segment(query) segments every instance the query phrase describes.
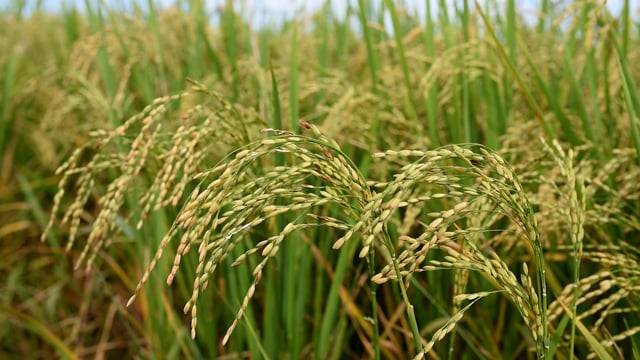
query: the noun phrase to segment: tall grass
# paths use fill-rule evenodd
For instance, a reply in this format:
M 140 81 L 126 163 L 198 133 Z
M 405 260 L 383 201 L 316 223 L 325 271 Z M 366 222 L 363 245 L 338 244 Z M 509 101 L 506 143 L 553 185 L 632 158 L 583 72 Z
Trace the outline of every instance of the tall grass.
M 129 14 L 89 1 L 83 13 L 70 7 L 51 15 L 39 9 L 27 15 L 21 2 L 3 12 L 0 61 L 0 147 L 2 151 L 0 238 L 4 241 L 0 309 L 0 357 L 18 356 L 78 358 L 90 357 L 249 358 L 631 358 L 639 356 L 640 319 L 637 304 L 640 254 L 637 250 L 640 137 L 638 133 L 638 28 L 628 1 L 620 14 L 612 14 L 600 2 L 575 2 L 561 8 L 543 0 L 532 21 L 514 0 L 503 2 L 429 2 L 423 19 L 393 0 L 348 4 L 346 19 L 335 15 L 330 1 L 318 12 L 257 29 L 245 21 L 238 5 L 228 1 L 210 14 L 202 1 L 191 1 L 164 8 L 138 3 Z

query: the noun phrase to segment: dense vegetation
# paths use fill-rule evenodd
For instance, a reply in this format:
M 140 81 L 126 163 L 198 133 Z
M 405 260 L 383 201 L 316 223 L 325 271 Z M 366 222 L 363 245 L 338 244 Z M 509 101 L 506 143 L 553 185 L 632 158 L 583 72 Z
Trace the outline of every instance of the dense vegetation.
M 29 9 L 22 0 L 4 8 L 0 22 L 0 194 L 0 357 L 61 358 L 390 358 L 509 359 L 536 358 L 640 358 L 640 166 L 640 95 L 640 24 L 627 0 L 620 14 L 595 1 L 557 2 L 542 0 L 537 9 L 520 8 L 516 2 L 427 1 L 427 13 L 419 16 L 392 0 L 325 5 L 315 13 L 254 26 L 243 17 L 248 10 L 230 1 L 212 11 L 202 1 L 190 0 L 162 9 L 146 3 L 126 12 L 88 1 L 83 12 L 67 6 L 58 13 Z M 334 6 L 346 6 L 346 17 L 335 16 Z

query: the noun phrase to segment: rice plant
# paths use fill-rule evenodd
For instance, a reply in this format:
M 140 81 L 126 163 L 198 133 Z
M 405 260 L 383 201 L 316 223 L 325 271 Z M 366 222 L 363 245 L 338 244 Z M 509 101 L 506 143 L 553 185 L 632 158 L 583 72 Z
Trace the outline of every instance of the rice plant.
M 129 13 L 88 1 L 84 12 L 69 7 L 54 15 L 37 8 L 29 14 L 21 1 L 2 9 L 0 44 L 9 51 L 0 54 L 0 148 L 2 152 L 0 239 L 14 239 L 1 248 L 0 357 L 24 356 L 30 348 L 34 357 L 247 358 L 560 358 L 638 358 L 638 278 L 639 175 L 637 15 L 628 0 L 617 15 L 601 1 L 542 2 L 533 10 L 514 2 L 443 2 L 427 2 L 424 14 L 414 13 L 404 3 L 359 1 L 345 6 L 345 16 L 338 15 L 331 0 L 314 13 L 257 27 L 244 17 L 249 9 L 230 0 L 212 10 L 202 1 L 179 2 L 169 7 L 134 4 Z
M 181 238 L 166 283 L 171 284 L 180 266 L 182 257 L 197 247 L 198 257 L 192 294 L 184 308 L 191 316 L 192 338 L 196 334 L 198 299 L 216 270 L 222 267 L 227 259 L 234 256 L 232 266 L 237 266 L 253 255 L 262 257 L 252 269 L 253 279 L 242 301 L 236 316 L 222 340 L 225 345 L 250 303 L 269 260 L 274 258 L 289 235 L 308 228 L 327 227 L 344 233 L 332 242 L 332 248 L 338 250 L 355 237 L 361 238 L 357 258 L 370 261 L 372 283 L 381 284 L 393 279 L 399 283 L 419 358 L 426 353 L 459 322 L 466 307 L 455 314 L 423 348 L 412 305 L 407 296 L 407 281 L 418 272 L 437 269 L 455 269 L 478 272 L 485 276 L 516 305 L 532 337 L 540 357 L 544 357 L 546 339 L 546 288 L 543 274 L 544 260 L 534 217 L 519 181 L 502 158 L 481 148 L 478 153 L 459 146 L 428 151 L 407 150 L 382 152 L 374 156 L 399 160 L 409 157 L 419 158 L 402 166 L 390 181 L 369 183 L 335 141 L 324 136 L 316 126 L 302 119 L 299 126 L 313 135 L 308 137 L 277 129 L 263 130 L 274 135 L 242 147 L 213 168 L 193 173 L 202 161 L 198 140 L 206 138 L 214 132 L 206 125 L 224 122 L 224 116 L 236 113 L 228 103 L 222 102 L 220 108 L 195 108 L 214 117 L 204 117 L 203 126 L 191 127 L 192 131 L 176 130 L 167 152 L 156 151 L 158 159 L 166 159 L 154 182 L 139 198 L 141 210 L 137 224 L 141 227 L 151 208 L 160 208 L 179 201 L 187 181 L 198 181 L 160 245 L 127 304 L 131 304 L 148 279 L 171 239 Z M 78 261 L 92 265 L 95 256 L 117 229 L 116 217 L 130 184 L 162 137 L 159 129 L 163 106 L 168 99 L 156 99 L 154 106 L 124 123 L 111 134 L 94 133 L 96 143 L 105 148 L 133 127 L 141 129 L 130 145 L 128 153 L 115 159 L 96 155 L 85 165 L 77 164 L 81 150 L 59 169 L 63 175 L 59 187 L 64 189 L 69 177 L 77 175 L 78 194 L 62 218 L 71 223 L 68 247 L 72 246 L 88 193 L 93 192 L 96 170 L 119 167 L 123 173 L 111 183 L 98 201 L 102 206 Z M 519 229 L 536 268 L 536 287 L 528 273 L 528 265 L 524 263 L 521 281 L 492 250 L 484 251 L 484 223 L 501 217 L 512 220 Z M 399 238 L 391 238 L 387 228 L 397 212 L 408 207 L 419 209 L 414 218 L 427 209 L 441 207 L 441 211 L 424 212 L 433 219 L 428 225 L 418 221 L 418 231 L 411 226 Z M 250 240 L 242 254 L 235 256 L 234 249 L 249 238 L 261 236 L 253 230 L 265 224 L 272 229 L 279 217 L 289 221 L 275 234 L 255 242 Z M 457 301 L 476 300 L 492 292 L 454 294 Z M 436 249 L 448 253 L 442 260 L 428 259 Z M 375 256 L 382 257 L 383 268 L 376 271 Z M 470 227 L 465 220 L 474 216 L 477 227 Z M 333 209 L 331 217 L 324 216 L 323 206 Z M 182 182 L 175 179 L 176 173 L 183 175 Z M 56 204 L 65 192 L 59 191 Z M 466 292 L 466 283 L 459 289 Z

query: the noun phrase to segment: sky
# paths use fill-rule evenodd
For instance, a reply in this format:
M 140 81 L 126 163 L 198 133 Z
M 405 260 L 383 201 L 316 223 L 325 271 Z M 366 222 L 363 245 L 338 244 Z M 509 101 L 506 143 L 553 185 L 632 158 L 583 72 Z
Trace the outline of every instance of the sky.
M 268 24 L 280 23 L 285 19 L 290 19 L 302 13 L 309 13 L 320 8 L 327 0 L 236 0 L 238 10 L 242 9 L 248 21 L 256 27 Z M 44 8 L 53 11 L 61 9 L 62 4 L 78 6 L 80 8 L 84 7 L 85 0 L 25 0 L 33 5 L 37 1 L 42 1 Z M 426 1 L 430 1 L 434 10 L 439 0 L 402 0 L 395 3 L 404 3 L 411 13 L 425 14 Z M 534 9 L 539 8 L 540 0 L 519 0 L 518 5 L 518 11 L 526 18 L 528 13 L 531 18 L 535 18 Z M 358 0 L 331 0 L 335 15 L 344 16 L 347 2 L 355 4 Z M 88 0 L 93 3 L 102 2 L 117 8 L 127 8 L 132 1 L 126 0 Z M 618 14 L 622 8 L 624 0 L 608 0 L 607 5 L 614 15 Z M 213 12 L 216 8 L 224 5 L 227 0 L 205 0 L 208 8 Z M 630 0 L 633 17 L 637 19 L 640 15 L 640 0 Z M 171 0 L 153 0 L 158 6 L 167 6 L 181 1 Z M 0 9 L 4 8 L 18 0 L 0 0 Z M 445 0 L 451 4 L 462 4 L 461 0 Z M 148 0 L 138 0 L 138 3 L 146 3 Z M 496 0 L 500 3 L 505 0 Z M 376 3 L 383 0 L 375 0 Z M 473 4 L 473 0 L 468 1 Z M 479 0 L 482 4 L 484 0 Z

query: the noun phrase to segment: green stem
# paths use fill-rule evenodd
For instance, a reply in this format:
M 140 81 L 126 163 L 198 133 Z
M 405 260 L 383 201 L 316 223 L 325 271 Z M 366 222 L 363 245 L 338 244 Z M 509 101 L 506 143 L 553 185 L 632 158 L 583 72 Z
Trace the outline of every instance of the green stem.
M 376 290 L 377 284 L 370 280 L 369 282 L 372 299 L 372 316 L 373 334 L 374 360 L 380 360 L 380 346 L 378 325 L 377 306 L 377 295 Z M 374 252 L 370 252 L 368 261 L 369 273 L 374 275 L 375 271 L 373 264 L 374 264 Z
M 414 309 L 409 299 L 405 288 L 403 284 L 402 277 L 392 244 L 388 234 L 384 233 L 384 241 L 388 249 L 391 254 L 394 271 L 396 275 L 399 286 L 403 300 L 407 309 L 407 315 L 409 323 L 413 336 L 414 343 L 418 353 L 423 353 L 423 349 L 419 330 L 415 316 Z

